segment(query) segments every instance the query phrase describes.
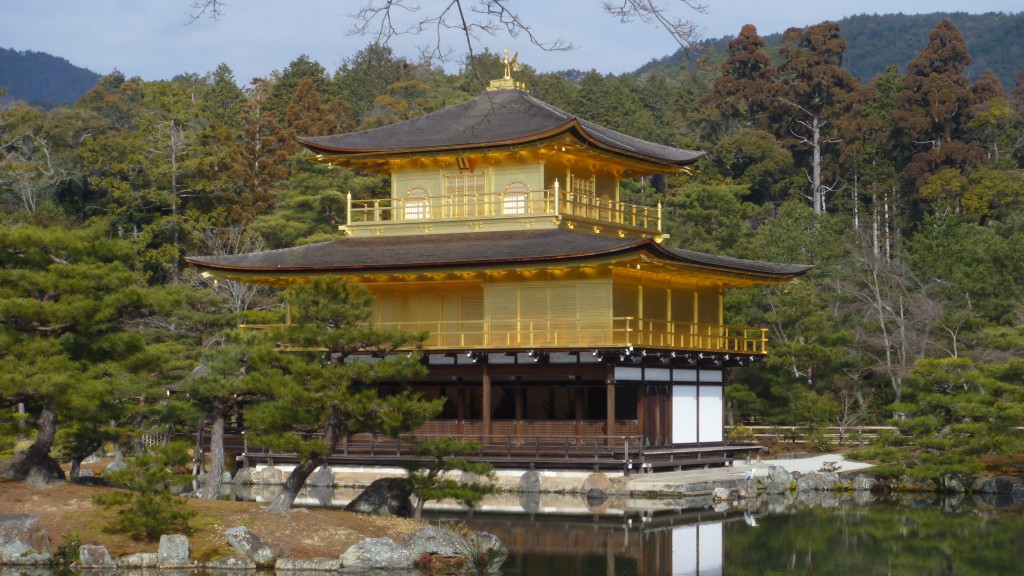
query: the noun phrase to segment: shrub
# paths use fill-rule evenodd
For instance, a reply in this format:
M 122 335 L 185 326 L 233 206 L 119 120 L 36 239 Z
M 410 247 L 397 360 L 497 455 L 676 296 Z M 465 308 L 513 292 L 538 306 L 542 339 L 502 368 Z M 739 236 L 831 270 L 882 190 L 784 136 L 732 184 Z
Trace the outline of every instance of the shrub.
M 739 424 L 731 428 L 728 433 L 725 441 L 730 444 L 742 445 L 753 444 L 757 443 L 756 437 L 751 429 L 743 424 Z
M 94 496 L 94 501 L 106 508 L 117 508 L 117 519 L 106 528 L 109 532 L 128 533 L 133 539 L 155 541 L 162 535 L 173 532 L 186 533 L 190 531 L 189 522 L 196 513 L 186 508 L 184 499 L 172 496 L 167 488 L 171 485 L 184 482 L 189 477 L 184 473 L 189 460 L 188 447 L 180 443 L 173 443 L 129 459 L 125 469 L 108 474 L 107 479 L 113 484 L 129 491 Z

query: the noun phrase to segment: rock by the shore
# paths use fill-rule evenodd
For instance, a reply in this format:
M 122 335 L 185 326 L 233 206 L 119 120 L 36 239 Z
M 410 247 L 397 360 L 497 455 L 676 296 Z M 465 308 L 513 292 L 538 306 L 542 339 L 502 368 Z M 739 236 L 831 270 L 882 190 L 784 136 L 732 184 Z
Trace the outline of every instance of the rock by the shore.
M 412 506 L 410 498 L 412 493 L 412 487 L 409 481 L 403 478 L 381 478 L 373 482 L 345 507 L 345 511 L 379 515 L 394 515 L 404 517 L 412 517 Z
M 264 468 L 252 473 L 251 480 L 253 484 L 267 484 L 274 485 L 283 484 L 284 480 L 284 474 L 282 470 L 273 466 L 268 466 Z
M 102 545 L 87 544 L 79 546 L 78 563 L 78 567 L 86 569 L 98 569 L 115 568 L 117 564 L 110 555 L 106 547 Z
M 118 568 L 155 568 L 159 562 L 159 557 L 158 553 L 138 553 L 120 557 L 116 561 Z
M 215 560 L 209 561 L 204 564 L 203 568 L 214 572 L 232 570 L 256 570 L 258 566 L 252 559 L 236 556 L 220 558 Z
M 158 551 L 158 565 L 162 567 L 183 567 L 189 565 L 189 544 L 187 536 L 179 534 L 165 535 L 161 535 Z
M 465 539 L 459 534 L 451 530 L 430 526 L 415 531 L 408 534 L 402 539 L 401 543 L 409 552 L 414 559 L 422 554 L 431 554 L 448 557 L 464 556 L 467 551 Z
M 330 467 L 325 465 L 318 468 L 314 474 L 310 476 L 306 483 L 307 486 L 312 487 L 333 487 L 335 484 L 335 479 L 334 474 Z
M 411 568 L 413 556 L 409 549 L 400 545 L 390 538 L 368 538 L 349 548 L 339 559 L 343 568 L 379 569 Z
M 252 561 L 260 567 L 268 567 L 273 566 L 277 558 L 277 553 L 268 543 L 244 526 L 237 526 L 226 530 L 224 534 L 230 546 L 240 555 Z
M 294 559 L 282 558 L 277 560 L 274 568 L 276 572 L 297 572 L 320 573 L 337 573 L 342 567 L 342 560 L 334 558 L 304 558 Z
M 470 545 L 472 553 L 479 558 L 483 558 L 487 560 L 488 567 L 491 571 L 498 570 L 508 557 L 508 548 L 501 540 L 494 535 L 486 532 L 477 531 L 470 534 L 467 540 Z M 470 558 L 471 565 L 475 559 Z
M 541 475 L 535 470 L 529 470 L 522 474 L 519 480 L 519 493 L 539 493 L 541 490 Z
M 27 514 L 2 514 L 0 518 L 0 563 L 26 565 L 47 563 L 51 557 L 49 536 L 38 516 Z

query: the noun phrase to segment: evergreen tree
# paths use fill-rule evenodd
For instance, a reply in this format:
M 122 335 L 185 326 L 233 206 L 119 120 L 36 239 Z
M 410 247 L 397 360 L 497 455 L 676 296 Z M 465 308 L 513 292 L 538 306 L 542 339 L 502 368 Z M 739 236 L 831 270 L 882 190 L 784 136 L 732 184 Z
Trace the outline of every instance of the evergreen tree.
M 204 91 L 201 103 L 201 107 L 204 117 L 211 121 L 215 120 L 233 129 L 239 129 L 241 125 L 241 110 L 246 99 L 243 91 L 238 87 L 232 70 L 227 64 L 221 63 L 210 76 L 208 88 Z
M 364 114 L 361 128 L 366 129 L 391 124 L 418 117 L 430 112 L 429 85 L 419 80 L 408 80 L 398 82 L 388 87 L 385 94 L 380 95 L 374 100 L 373 107 Z
M 134 258 L 127 242 L 104 239 L 101 225 L 84 231 L 24 226 L 0 228 L 0 339 L 5 368 L 0 378 L 0 401 L 12 406 L 21 402 L 36 419 L 36 438 L 31 446 L 6 464 L 6 476 L 20 479 L 36 473 L 44 478 L 64 477 L 50 454 L 61 422 L 108 420 L 110 403 L 130 394 L 118 387 L 129 387 L 136 398 L 153 382 L 145 374 L 124 378 L 136 368 L 153 369 L 146 361 L 146 342 L 141 331 L 130 329 L 130 323 L 152 316 L 152 304 L 141 276 L 128 267 Z
M 300 89 L 303 82 L 308 81 L 312 83 L 316 93 L 321 97 L 329 101 L 336 91 L 324 67 L 307 55 L 303 54 L 294 60 L 280 73 L 274 73 L 271 94 L 273 98 L 268 105 L 277 112 L 279 117 L 284 117 L 295 95 Z
M 179 390 L 200 412 L 211 424 L 210 441 L 210 465 L 200 495 L 204 499 L 216 499 L 219 493 L 224 469 L 224 436 L 226 423 L 231 416 L 239 413 L 242 406 L 264 390 L 258 379 L 248 377 L 248 356 L 253 347 L 262 345 L 256 338 L 247 341 L 228 340 L 219 346 L 205 349 L 201 363 L 183 383 Z
M 225 196 L 228 221 L 233 224 L 248 225 L 259 215 L 269 212 L 274 202 L 275 188 L 278 182 L 288 177 L 288 170 L 285 162 L 292 142 L 280 124 L 276 112 L 268 105 L 271 98 L 268 82 L 257 77 L 247 89 L 247 103 L 243 106 L 242 127 L 235 149 L 231 172 L 236 184 Z
M 367 324 L 372 298 L 365 289 L 332 280 L 324 279 L 288 288 L 284 298 L 296 315 L 296 322 L 273 336 L 278 341 L 286 342 L 291 351 L 254 350 L 250 358 L 254 376 L 268 387 L 270 399 L 253 406 L 247 413 L 248 422 L 255 433 L 255 441 L 274 450 L 298 454 L 299 461 L 286 480 L 282 491 L 270 506 L 270 511 L 284 511 L 290 508 L 309 475 L 327 461 L 343 437 L 365 432 L 395 436 L 411 431 L 439 413 L 445 399 L 429 402 L 408 391 L 381 397 L 374 385 L 381 382 L 403 382 L 424 371 L 417 355 L 396 352 L 415 347 L 424 336 L 377 328 Z
M 355 117 L 360 125 L 365 121 L 365 116 L 371 109 L 376 98 L 386 92 L 387 87 L 408 78 L 409 65 L 403 59 L 395 58 L 391 48 L 378 44 L 370 44 L 351 58 L 345 60 L 344 64 L 335 72 L 334 78 L 339 87 L 340 95 L 352 108 Z
M 301 80 L 288 105 L 285 117 L 285 126 L 290 132 L 292 136 L 322 136 L 334 133 L 337 127 L 337 121 L 322 103 L 314 82 L 308 79 Z M 298 146 L 296 142 L 294 151 L 298 152 Z
M 747 24 L 742 27 L 739 35 L 728 43 L 728 57 L 721 67 L 721 75 L 715 79 L 712 91 L 705 97 L 704 104 L 715 107 L 725 118 L 736 118 L 742 120 L 742 127 L 768 129 L 767 114 L 773 94 L 777 88 L 775 76 L 776 72 L 766 51 L 766 41 L 758 34 L 755 25 Z
M 998 78 L 991 71 L 987 71 L 974 84 L 971 91 L 972 103 L 969 113 L 970 118 L 966 126 L 969 137 L 985 149 L 986 159 L 990 165 L 1000 165 L 1007 156 L 1007 151 L 1014 148 L 1014 128 L 1012 104 L 1007 97 L 1004 89 Z
M 964 71 L 971 59 L 962 36 L 956 26 L 947 19 L 942 19 L 930 33 L 928 43 L 909 65 L 898 96 L 895 120 L 904 137 L 904 142 L 914 153 L 902 173 L 904 178 L 919 185 L 931 174 L 944 167 L 962 170 L 975 165 L 980 160 L 981 152 L 977 144 L 963 140 L 968 111 L 972 98 L 970 85 Z
M 852 96 L 860 86 L 841 64 L 846 45 L 839 32 L 839 26 L 831 21 L 802 29 L 789 29 L 783 36 L 783 42 L 778 51 L 786 59 L 779 69 L 780 86 L 775 96 L 780 121 L 776 124 L 779 136 L 803 156 L 810 169 L 808 175 L 811 205 L 815 213 L 824 213 L 826 195 L 835 185 L 826 184 L 824 179 L 830 175 L 834 183 L 840 179 L 837 170 L 829 169 L 827 156 L 836 153 L 837 145 L 842 139 L 838 131 L 839 119 L 848 112 L 852 104 Z

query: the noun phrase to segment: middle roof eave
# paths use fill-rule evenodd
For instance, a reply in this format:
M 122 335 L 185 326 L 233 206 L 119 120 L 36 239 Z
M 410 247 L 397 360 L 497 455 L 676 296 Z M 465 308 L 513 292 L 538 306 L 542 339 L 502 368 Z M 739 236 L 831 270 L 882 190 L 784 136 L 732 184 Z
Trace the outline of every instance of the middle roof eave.
M 750 261 L 662 247 L 651 238 L 622 238 L 587 234 L 556 228 L 543 230 L 381 237 L 355 237 L 286 249 L 247 254 L 187 258 L 191 264 L 206 270 L 261 273 L 275 272 L 289 274 L 416 269 L 450 269 L 460 267 L 562 262 L 613 257 L 644 251 L 662 261 L 720 271 L 778 280 L 803 275 L 811 266 Z

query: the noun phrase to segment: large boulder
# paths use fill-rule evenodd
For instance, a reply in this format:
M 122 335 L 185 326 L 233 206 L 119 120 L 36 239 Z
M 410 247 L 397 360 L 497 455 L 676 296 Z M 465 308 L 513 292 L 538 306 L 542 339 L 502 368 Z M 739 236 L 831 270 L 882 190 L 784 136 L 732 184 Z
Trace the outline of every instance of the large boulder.
M 166 534 L 161 536 L 159 543 L 158 554 L 158 565 L 161 567 L 184 567 L 189 565 L 189 544 L 187 536 L 179 534 L 166 535 Z
M 580 489 L 582 493 L 589 495 L 606 495 L 614 492 L 614 485 L 606 474 L 598 472 L 590 474 L 584 481 Z
M 137 553 L 129 555 L 122 556 L 117 559 L 117 566 L 121 568 L 155 568 L 159 562 L 159 553 Z
M 345 507 L 346 511 L 378 515 L 394 515 L 404 517 L 412 517 L 412 506 L 410 498 L 412 491 L 412 484 L 405 478 L 381 478 L 373 482 Z
M 237 526 L 226 530 L 224 534 L 230 546 L 240 555 L 253 561 L 258 567 L 272 567 L 277 559 L 277 553 L 268 543 L 244 526 Z
M 508 549 L 500 539 L 490 533 L 477 531 L 472 533 L 466 538 L 472 557 L 468 558 L 471 569 L 476 569 L 476 573 L 487 572 L 497 572 L 508 557 Z M 486 566 L 473 566 L 477 562 L 484 562 Z
M 341 565 L 346 569 L 352 568 L 369 569 L 394 569 L 411 568 L 413 556 L 407 548 L 400 545 L 390 538 L 368 538 L 351 547 L 340 557 Z
M 325 465 L 318 468 L 314 474 L 310 476 L 306 483 L 307 486 L 312 487 L 333 487 L 335 484 L 335 479 L 334 474 L 330 467 Z
M 407 534 L 401 541 L 402 546 L 407 549 L 414 559 L 423 554 L 435 555 L 449 557 L 456 557 L 465 556 L 467 549 L 467 543 L 464 537 L 454 531 L 433 526 L 429 526 Z
M 232 481 L 235 485 L 250 485 L 254 483 L 253 481 L 254 469 L 252 468 L 244 468 L 238 471 L 237 471 Z
M 280 469 L 273 466 L 268 466 L 252 474 L 252 482 L 255 484 L 276 485 L 284 483 L 284 472 Z
M 539 493 L 541 490 L 541 476 L 536 470 L 530 470 L 523 473 L 519 480 L 519 493 Z
M 78 567 L 85 569 L 102 569 L 115 568 L 116 564 L 104 545 L 92 545 L 88 544 L 79 546 L 79 550 Z
M 874 487 L 877 481 L 872 477 L 864 473 L 855 475 L 853 482 L 853 489 L 856 491 L 871 491 Z
M 791 473 L 781 466 L 770 466 L 768 476 L 769 482 L 779 482 L 783 484 L 790 485 L 795 479 Z
M 997 476 L 992 478 L 991 489 L 993 493 L 1000 494 L 1011 494 L 1016 486 L 1021 484 L 1021 480 L 1018 478 L 1010 476 Z
M 50 539 L 38 516 L 26 514 L 2 514 L 0 518 L 0 564 L 42 564 L 50 561 Z

